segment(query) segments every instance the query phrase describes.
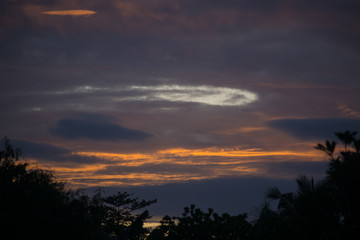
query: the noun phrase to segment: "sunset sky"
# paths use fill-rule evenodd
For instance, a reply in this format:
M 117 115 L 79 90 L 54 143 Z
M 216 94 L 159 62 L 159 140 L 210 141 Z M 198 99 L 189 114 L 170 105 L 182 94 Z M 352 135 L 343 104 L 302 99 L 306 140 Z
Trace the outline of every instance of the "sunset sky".
M 119 189 L 134 192 L 137 196 L 159 199 L 153 214 L 175 213 L 191 203 L 233 213 L 245 211 L 260 204 L 265 190 L 275 184 L 286 189 L 291 189 L 294 179 L 301 174 L 321 178 L 325 172 L 327 160 L 323 154 L 315 150 L 313 145 L 332 138 L 335 131 L 360 130 L 360 1 L 354 0 L 137 0 L 0 0 L 0 105 L 1 111 L 0 134 L 10 138 L 14 146 L 22 148 L 24 159 L 40 168 L 52 170 L 59 180 L 67 181 L 72 188 L 99 187 L 111 187 L 112 191 Z

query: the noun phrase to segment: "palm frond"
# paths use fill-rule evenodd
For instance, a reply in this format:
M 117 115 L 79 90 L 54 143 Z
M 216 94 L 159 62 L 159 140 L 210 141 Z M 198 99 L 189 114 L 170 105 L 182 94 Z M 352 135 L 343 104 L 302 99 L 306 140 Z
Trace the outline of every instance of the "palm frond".
M 270 200 L 278 200 L 282 198 L 282 194 L 278 188 L 277 187 L 273 187 L 269 189 L 268 189 L 265 194 L 265 197 Z

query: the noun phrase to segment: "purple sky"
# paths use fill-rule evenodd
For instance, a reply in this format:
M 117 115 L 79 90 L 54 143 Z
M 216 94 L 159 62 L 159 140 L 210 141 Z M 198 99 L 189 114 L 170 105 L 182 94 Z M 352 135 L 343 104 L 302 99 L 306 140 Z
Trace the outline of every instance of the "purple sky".
M 245 211 L 260 204 L 265 190 L 275 184 L 288 190 L 294 185 L 292 180 L 300 174 L 322 177 L 326 168 L 326 157 L 312 148 L 316 143 L 331 139 L 335 131 L 360 130 L 360 80 L 360 2 L 348 0 L 281 0 L 252 1 L 248 0 L 45 0 L 1 0 L 0 5 L 0 68 L 1 77 L 0 100 L 1 116 L 0 133 L 13 139 L 13 144 L 23 149 L 25 159 L 39 167 L 55 171 L 58 179 L 68 181 L 73 188 L 103 186 L 132 191 L 141 196 L 160 199 L 152 214 L 177 213 L 187 204 L 192 203 L 234 213 Z

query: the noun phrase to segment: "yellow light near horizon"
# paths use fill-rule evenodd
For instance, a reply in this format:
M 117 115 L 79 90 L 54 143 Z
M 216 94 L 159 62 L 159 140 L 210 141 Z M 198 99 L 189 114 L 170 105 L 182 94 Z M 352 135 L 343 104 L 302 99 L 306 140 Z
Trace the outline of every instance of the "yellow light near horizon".
M 96 14 L 98 12 L 91 10 L 85 10 L 80 9 L 76 10 L 63 10 L 45 11 L 41 13 L 43 14 L 50 15 L 67 16 L 87 16 Z

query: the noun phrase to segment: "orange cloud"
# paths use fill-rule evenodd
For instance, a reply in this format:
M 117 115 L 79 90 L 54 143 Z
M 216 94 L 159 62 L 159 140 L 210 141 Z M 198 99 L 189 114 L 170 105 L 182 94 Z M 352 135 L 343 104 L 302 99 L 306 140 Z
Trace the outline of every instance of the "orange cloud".
M 46 164 L 36 163 L 42 168 L 54 171 L 59 180 L 64 180 L 74 187 L 105 186 L 119 186 L 156 185 L 175 182 L 182 182 L 192 180 L 199 180 L 212 179 L 227 176 L 235 177 L 246 176 L 274 177 L 274 173 L 269 172 L 264 166 L 270 162 L 275 163 L 280 163 L 288 161 L 295 162 L 311 162 L 323 160 L 323 155 L 316 150 L 307 152 L 299 151 L 267 151 L 259 149 L 222 148 L 214 147 L 213 148 L 195 149 L 174 148 L 162 150 L 152 153 L 131 153 L 127 154 L 99 152 L 77 152 L 73 154 L 89 157 L 94 157 L 104 160 L 100 163 L 93 164 L 67 165 L 59 163 Z M 276 173 L 276 177 L 295 177 L 285 172 L 280 173 Z
M 222 148 L 212 147 L 214 148 L 196 149 L 172 148 L 171 149 L 161 150 L 151 154 L 137 154 L 139 153 L 129 154 L 108 153 L 98 152 L 76 152 L 77 155 L 89 157 L 95 157 L 123 165 L 124 166 L 141 166 L 145 164 L 162 164 L 167 163 L 171 164 L 186 165 L 190 164 L 195 165 L 213 164 L 224 165 L 238 164 L 241 163 L 262 161 L 260 159 L 256 159 L 256 157 L 291 157 L 308 158 L 320 160 L 322 155 L 317 152 L 319 151 L 298 152 L 294 151 L 266 151 L 259 149 Z M 210 158 L 216 158 L 228 158 L 227 160 L 223 159 L 216 161 Z
M 41 13 L 43 14 L 50 15 L 67 16 L 89 16 L 97 13 L 96 11 L 88 10 L 84 10 L 78 9 L 80 10 L 65 10 L 49 11 L 45 11 Z
M 354 109 L 342 104 L 339 104 L 338 109 L 344 117 L 349 117 L 360 118 L 360 111 Z

